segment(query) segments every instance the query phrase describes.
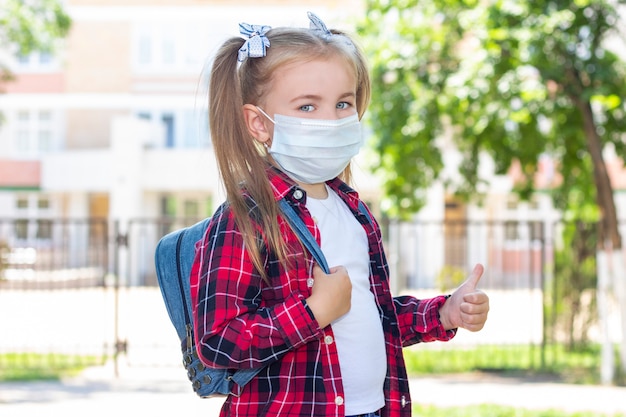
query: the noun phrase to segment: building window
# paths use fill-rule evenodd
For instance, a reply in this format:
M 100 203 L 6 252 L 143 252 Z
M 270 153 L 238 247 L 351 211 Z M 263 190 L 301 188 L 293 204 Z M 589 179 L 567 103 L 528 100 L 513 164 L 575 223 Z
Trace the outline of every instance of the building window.
M 30 114 L 28 111 L 22 110 L 17 112 L 17 120 L 20 122 L 25 123 L 29 122 L 30 118 Z
M 50 65 L 53 61 L 53 57 L 50 53 L 44 52 L 40 52 L 39 57 L 39 64 L 41 64 L 43 66 Z
M 52 134 L 53 133 L 48 130 L 40 130 L 38 134 L 38 140 L 37 147 L 40 152 L 47 152 L 51 150 L 52 144 Z
M 44 52 L 36 51 L 27 55 L 17 54 L 14 59 L 16 72 L 49 72 L 58 71 L 60 67 L 58 59 L 50 52 Z
M 196 111 L 184 110 L 173 111 L 168 109 L 158 110 L 150 110 L 140 109 L 135 114 L 137 118 L 162 124 L 163 128 L 164 136 L 158 143 L 157 147 L 178 148 L 207 148 L 211 146 L 208 131 L 206 116 Z
M 50 220 L 38 220 L 37 225 L 36 238 L 42 240 L 48 240 L 52 239 L 52 221 Z
M 161 119 L 165 127 L 165 146 L 168 148 L 173 148 L 175 145 L 175 132 L 174 115 L 170 113 L 167 113 L 162 115 Z
M 40 240 L 52 240 L 53 227 L 52 220 L 49 219 L 51 214 L 52 202 L 49 197 L 34 193 L 28 195 L 24 194 L 17 197 L 15 201 L 16 212 L 18 219 L 15 223 L 15 237 L 20 240 L 28 240 L 34 238 Z M 28 220 L 30 218 L 39 220 Z
M 166 34 L 162 42 L 162 56 L 163 64 L 168 66 L 172 66 L 176 64 L 176 44 L 175 40 L 171 37 L 171 33 Z
M 50 122 L 52 119 L 52 115 L 51 111 L 47 110 L 42 110 L 38 112 L 38 118 L 40 122 Z
M 22 240 L 26 240 L 28 237 L 28 220 L 26 219 L 19 219 L 15 221 L 15 234 L 17 239 Z
M 513 195 L 508 195 L 510 196 L 507 196 L 506 204 L 506 208 L 509 210 L 514 210 L 518 208 L 518 200 L 517 196 Z
M 184 217 L 187 218 L 197 218 L 199 214 L 199 205 L 198 201 L 194 200 L 185 200 L 183 209 L 184 211 Z
M 540 221 L 534 221 L 529 224 L 530 232 L 530 239 L 533 241 L 538 240 L 543 241 L 544 237 L 544 223 Z
M 29 203 L 28 198 L 24 197 L 18 197 L 16 201 L 16 208 L 19 210 L 24 210 L 28 209 L 29 205 Z
M 519 239 L 518 222 L 514 221 L 506 221 L 504 227 L 505 225 L 505 239 L 508 241 L 512 241 L 517 240 Z
M 174 69 L 178 72 L 185 72 L 196 74 L 205 56 L 203 48 L 208 43 L 210 44 L 211 33 L 217 30 L 213 25 L 207 25 L 207 21 L 195 20 L 196 21 L 174 22 L 170 21 L 156 22 L 144 22 L 135 26 L 132 42 L 133 63 L 136 71 L 146 73 L 170 72 Z
M 151 52 L 152 47 L 151 42 L 150 35 L 146 33 L 142 33 L 139 37 L 138 44 L 138 61 L 140 65 L 147 65 L 151 64 L 152 60 L 152 50 Z
M 30 60 L 30 56 L 26 55 L 19 54 L 17 57 L 17 61 L 20 66 L 26 66 L 29 64 Z
M 50 200 L 46 198 L 40 198 L 38 201 L 38 209 L 43 210 L 48 210 L 50 207 Z
M 16 132 L 15 139 L 15 145 L 16 151 L 20 154 L 28 154 L 30 151 L 30 132 L 24 129 L 20 129 Z
M 60 123 L 54 112 L 46 109 L 47 110 L 18 110 L 13 120 L 14 126 L 13 130 L 14 134 L 14 146 L 13 148 L 15 157 L 34 158 L 51 151 L 55 149 L 57 143 L 57 139 L 60 135 Z
M 535 195 L 533 195 L 529 202 L 530 208 L 533 210 L 539 210 L 540 208 L 540 203 L 539 198 Z

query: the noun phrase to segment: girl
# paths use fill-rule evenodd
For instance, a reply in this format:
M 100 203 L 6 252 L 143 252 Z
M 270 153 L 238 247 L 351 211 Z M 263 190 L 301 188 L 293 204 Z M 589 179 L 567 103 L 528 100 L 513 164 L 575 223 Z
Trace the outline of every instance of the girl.
M 422 300 L 407 296 L 393 298 L 390 293 L 388 268 L 378 224 L 363 210 L 357 192 L 348 186 L 350 178 L 349 162 L 362 145 L 360 122 L 370 97 L 370 80 L 364 56 L 353 40 L 341 31 L 329 30 L 315 15 L 310 14 L 310 29 L 282 28 L 241 24 L 239 29 L 249 39 L 233 38 L 226 41 L 218 52 L 212 68 L 209 95 L 209 120 L 214 147 L 228 200 L 217 209 L 203 239 L 199 242 L 191 275 L 191 290 L 194 309 L 195 338 L 200 359 L 208 366 L 238 369 L 255 368 L 263 369 L 251 381 L 226 398 L 221 416 L 407 416 L 412 414 L 408 383 L 401 347 L 420 342 L 451 339 L 459 326 L 476 332 L 484 326 L 488 309 L 488 296 L 475 289 L 483 270 L 479 264 L 465 283 L 451 295 Z M 315 237 L 332 268 L 325 274 L 302 245 L 279 210 L 277 201 L 285 198 Z

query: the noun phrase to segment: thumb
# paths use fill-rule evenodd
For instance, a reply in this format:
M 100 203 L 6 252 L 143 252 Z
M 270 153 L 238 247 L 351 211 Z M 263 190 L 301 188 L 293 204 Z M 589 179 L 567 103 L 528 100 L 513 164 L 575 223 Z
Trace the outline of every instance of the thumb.
M 480 264 L 476 264 L 470 275 L 466 281 L 461 285 L 471 290 L 477 289 L 476 288 L 481 278 L 484 271 L 484 267 Z

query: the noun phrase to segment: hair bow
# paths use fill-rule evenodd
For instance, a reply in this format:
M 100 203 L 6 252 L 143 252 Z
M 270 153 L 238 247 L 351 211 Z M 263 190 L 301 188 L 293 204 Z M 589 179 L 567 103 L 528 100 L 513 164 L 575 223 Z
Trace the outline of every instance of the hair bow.
M 243 62 L 246 58 L 250 57 L 254 58 L 263 57 L 266 55 L 266 48 L 270 46 L 270 41 L 265 35 L 272 27 L 265 25 L 252 25 L 245 23 L 240 23 L 239 26 L 240 33 L 248 37 L 246 41 L 238 51 L 238 61 Z
M 352 42 L 348 37 L 341 34 L 337 34 L 333 33 L 328 29 L 326 25 L 318 16 L 311 12 L 306 12 L 310 20 L 310 29 L 318 33 L 325 41 L 329 42 L 331 38 L 335 37 L 350 47 L 355 48 L 354 44 Z
M 320 31 L 322 36 L 327 41 L 333 34 L 327 27 L 325 24 L 318 16 L 311 12 L 306 12 L 310 20 L 310 29 Z

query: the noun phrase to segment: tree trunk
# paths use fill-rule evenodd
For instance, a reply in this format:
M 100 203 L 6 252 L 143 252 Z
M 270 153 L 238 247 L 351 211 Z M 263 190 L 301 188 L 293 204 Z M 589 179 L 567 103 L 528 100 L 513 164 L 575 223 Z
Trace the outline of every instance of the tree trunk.
M 599 229 L 597 265 L 598 265 L 598 277 L 597 296 L 600 325 L 603 332 L 603 340 L 601 374 L 602 382 L 607 385 L 612 382 L 614 377 L 613 354 L 613 346 L 611 342 L 611 332 L 608 325 L 609 305 L 612 288 L 617 298 L 620 311 L 622 332 L 621 355 L 621 366 L 626 372 L 626 292 L 624 288 L 624 256 L 622 249 L 621 237 L 619 233 L 615 202 L 612 188 L 603 157 L 601 140 L 597 132 L 590 103 L 576 98 L 575 100 L 582 114 L 588 149 L 592 158 L 594 170 L 594 179 L 597 190 L 596 198 L 601 214 Z

